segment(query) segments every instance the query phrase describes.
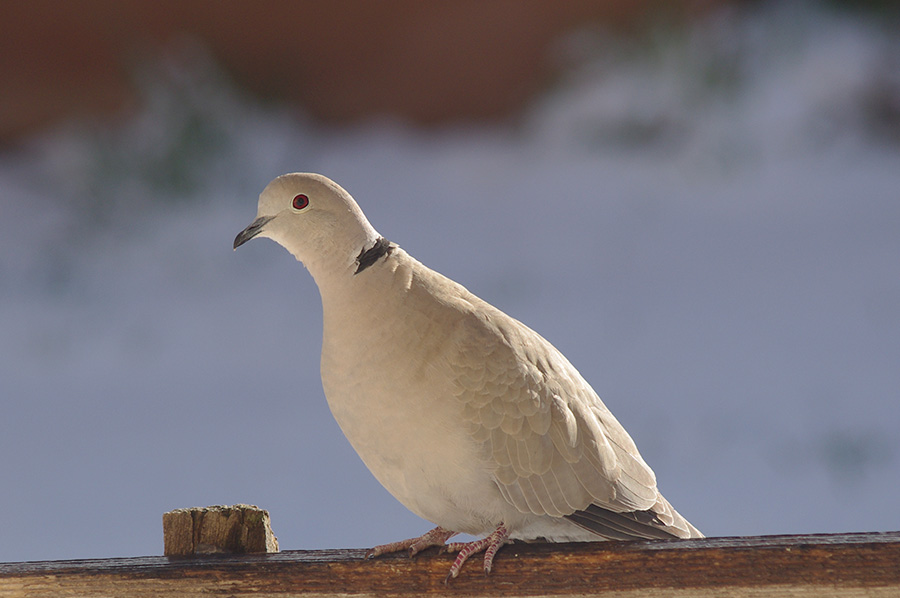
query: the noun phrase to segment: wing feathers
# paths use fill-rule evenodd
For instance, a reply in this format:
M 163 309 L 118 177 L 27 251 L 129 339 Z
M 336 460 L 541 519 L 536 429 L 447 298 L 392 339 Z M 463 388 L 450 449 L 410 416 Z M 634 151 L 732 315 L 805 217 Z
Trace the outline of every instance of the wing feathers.
M 467 419 L 472 439 L 483 444 L 485 465 L 492 471 L 503 498 L 520 511 L 566 518 L 581 526 L 610 539 L 667 538 L 692 534 L 687 523 L 659 495 L 654 474 L 640 456 L 634 442 L 576 370 L 552 345 L 523 325 L 485 304 L 478 307 L 489 315 L 474 312 L 462 318 L 451 340 L 454 350 L 449 357 L 463 416 Z

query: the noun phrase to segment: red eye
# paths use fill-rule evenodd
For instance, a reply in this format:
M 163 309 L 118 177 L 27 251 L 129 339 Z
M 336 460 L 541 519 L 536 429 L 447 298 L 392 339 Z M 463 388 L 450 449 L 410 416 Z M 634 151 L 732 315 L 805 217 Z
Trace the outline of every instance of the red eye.
M 292 207 L 297 210 L 300 210 L 308 206 L 309 200 L 307 196 L 303 194 L 299 194 L 294 197 L 292 203 Z

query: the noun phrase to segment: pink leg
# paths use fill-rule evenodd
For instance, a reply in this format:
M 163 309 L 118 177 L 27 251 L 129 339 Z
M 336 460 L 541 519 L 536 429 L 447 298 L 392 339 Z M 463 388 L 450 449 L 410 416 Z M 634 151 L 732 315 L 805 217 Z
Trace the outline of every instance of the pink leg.
M 432 546 L 444 547 L 446 540 L 458 533 L 446 530 L 439 526 L 419 537 L 377 546 L 367 551 L 366 558 L 373 558 L 384 554 L 408 550 L 410 558 L 425 549 Z
M 445 546 L 448 551 L 458 551 L 458 554 L 445 580 L 447 584 L 451 578 L 456 578 L 465 562 L 470 556 L 485 550 L 483 565 L 485 574 L 490 573 L 495 555 L 501 546 L 507 543 L 509 532 L 502 523 L 488 536 L 479 540 L 466 543 L 451 543 Z

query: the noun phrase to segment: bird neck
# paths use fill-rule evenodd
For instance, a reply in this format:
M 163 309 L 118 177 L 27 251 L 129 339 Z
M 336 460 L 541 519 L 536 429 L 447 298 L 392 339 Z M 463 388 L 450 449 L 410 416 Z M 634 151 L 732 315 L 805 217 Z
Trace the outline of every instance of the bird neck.
M 322 292 L 333 290 L 343 292 L 359 286 L 363 279 L 367 279 L 371 269 L 391 255 L 397 247 L 373 230 L 363 243 L 358 245 L 358 249 L 345 252 L 343 259 L 338 262 L 331 261 L 327 263 L 310 260 L 304 262 Z M 335 255 L 335 252 L 322 252 L 326 255 Z

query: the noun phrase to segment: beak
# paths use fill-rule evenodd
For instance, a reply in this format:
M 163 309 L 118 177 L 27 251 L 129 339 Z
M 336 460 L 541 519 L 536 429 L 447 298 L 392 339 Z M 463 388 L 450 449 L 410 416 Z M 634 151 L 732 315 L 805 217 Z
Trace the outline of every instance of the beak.
M 234 241 L 233 248 L 236 249 L 259 234 L 267 223 L 275 217 L 272 216 L 261 216 L 255 220 L 246 228 L 237 235 Z

